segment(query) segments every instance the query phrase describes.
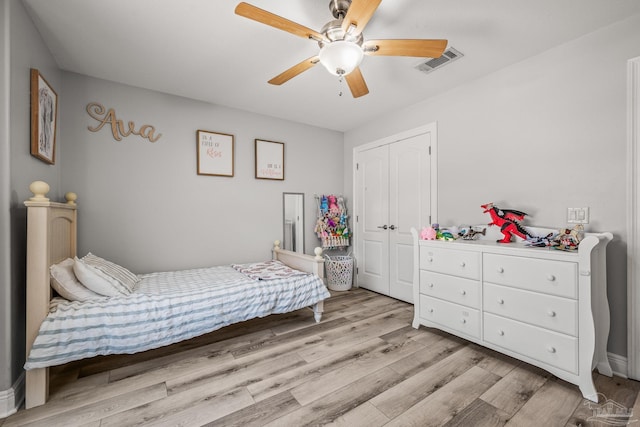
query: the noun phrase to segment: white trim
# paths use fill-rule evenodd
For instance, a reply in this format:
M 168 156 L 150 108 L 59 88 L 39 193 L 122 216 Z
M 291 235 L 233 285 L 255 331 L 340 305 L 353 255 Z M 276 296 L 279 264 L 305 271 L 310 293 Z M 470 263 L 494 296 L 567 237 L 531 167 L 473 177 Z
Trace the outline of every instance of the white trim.
M 626 357 L 609 352 L 607 355 L 610 364 L 614 375 L 624 378 L 628 378 L 627 373 L 627 369 L 628 361 Z
M 0 392 L 0 419 L 5 418 L 17 412 L 18 409 L 22 404 L 24 400 L 24 392 L 25 376 L 23 372 L 11 388 Z
M 628 236 L 627 251 L 627 356 L 628 366 L 627 370 L 629 378 L 640 380 L 640 287 L 639 283 L 640 267 L 640 183 L 639 179 L 640 153 L 640 57 L 628 60 L 628 131 L 627 156 L 628 160 L 627 171 L 627 232 Z

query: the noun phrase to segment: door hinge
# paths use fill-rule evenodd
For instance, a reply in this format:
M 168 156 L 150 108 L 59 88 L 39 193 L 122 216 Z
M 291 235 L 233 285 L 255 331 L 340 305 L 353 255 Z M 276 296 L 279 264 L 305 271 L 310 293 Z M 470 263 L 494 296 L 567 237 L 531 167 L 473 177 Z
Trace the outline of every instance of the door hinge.
M 431 218 L 431 215 L 429 215 L 429 225 L 433 224 L 432 223 L 431 220 L 432 222 Z
M 430 156 L 431 154 L 431 146 L 429 146 L 428 153 Z
M 359 273 L 359 269 L 360 268 L 356 267 L 356 275 L 360 274 Z
M 359 222 L 359 217 L 360 216 L 356 215 L 356 222 Z
M 356 170 L 359 170 L 359 163 L 356 163 Z

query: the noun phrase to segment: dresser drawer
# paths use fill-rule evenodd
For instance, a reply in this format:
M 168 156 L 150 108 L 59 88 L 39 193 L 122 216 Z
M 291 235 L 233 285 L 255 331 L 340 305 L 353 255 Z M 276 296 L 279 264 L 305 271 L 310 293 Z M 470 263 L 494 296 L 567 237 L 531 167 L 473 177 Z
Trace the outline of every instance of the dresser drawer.
M 538 293 L 499 285 L 485 284 L 483 290 L 483 306 L 485 311 L 495 314 L 574 336 L 578 336 L 578 325 L 577 320 L 578 306 L 576 300 Z
M 442 325 L 471 337 L 480 338 L 480 316 L 479 311 L 474 309 L 424 295 L 420 295 L 420 315 L 422 318 Z
M 483 254 L 483 277 L 485 282 L 489 282 L 571 298 L 577 299 L 577 263 L 493 254 Z
M 480 255 L 478 252 L 464 251 L 449 249 L 437 248 L 425 246 L 420 246 L 420 268 L 441 273 L 448 274 L 471 279 L 480 279 Z
M 480 304 L 479 289 L 480 285 L 479 281 L 441 274 L 424 270 L 420 270 L 420 293 L 470 307 L 480 309 Z
M 576 338 L 509 319 L 485 313 L 483 333 L 485 341 L 566 371 L 577 374 L 578 370 L 578 339 Z

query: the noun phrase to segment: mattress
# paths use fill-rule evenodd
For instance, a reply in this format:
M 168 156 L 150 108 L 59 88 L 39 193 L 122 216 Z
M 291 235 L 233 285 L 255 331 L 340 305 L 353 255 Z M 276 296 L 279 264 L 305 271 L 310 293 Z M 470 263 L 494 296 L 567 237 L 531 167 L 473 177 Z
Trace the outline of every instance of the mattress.
M 72 302 L 59 298 L 52 299 L 50 311 L 41 326 L 24 367 L 30 369 L 49 367 L 99 355 L 120 354 L 131 354 L 164 346 L 201 335 L 234 323 L 272 314 L 291 312 L 314 304 L 331 296 L 319 276 L 302 272 L 284 277 L 269 276 L 266 281 L 256 276 L 249 277 L 230 265 L 206 268 L 141 275 L 132 295 L 81 302 Z

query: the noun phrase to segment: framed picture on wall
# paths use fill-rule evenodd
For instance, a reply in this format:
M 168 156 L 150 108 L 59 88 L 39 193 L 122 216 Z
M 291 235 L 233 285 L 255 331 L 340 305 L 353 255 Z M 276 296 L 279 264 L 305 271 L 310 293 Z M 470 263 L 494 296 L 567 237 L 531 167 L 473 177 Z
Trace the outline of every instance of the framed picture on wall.
M 234 137 L 233 135 L 201 130 L 197 130 L 197 175 L 204 175 L 234 177 Z
M 31 69 L 30 80 L 31 116 L 31 154 L 43 161 L 50 164 L 55 164 L 56 133 L 57 119 L 57 94 L 37 69 Z
M 255 139 L 255 175 L 256 179 L 284 180 L 284 143 Z

